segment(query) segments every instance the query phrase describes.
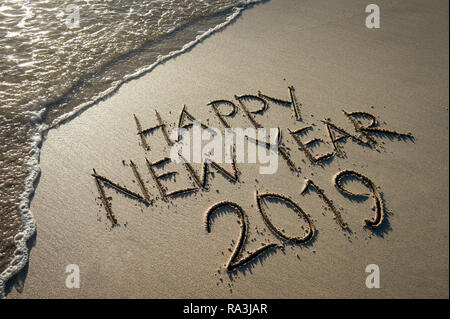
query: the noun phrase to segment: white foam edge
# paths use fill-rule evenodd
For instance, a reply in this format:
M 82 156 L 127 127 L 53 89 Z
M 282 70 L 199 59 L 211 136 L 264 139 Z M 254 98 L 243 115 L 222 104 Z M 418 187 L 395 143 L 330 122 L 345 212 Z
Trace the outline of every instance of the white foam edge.
M 22 222 L 22 231 L 16 234 L 14 238 L 15 249 L 12 260 L 7 268 L 0 275 L 0 299 L 5 297 L 5 288 L 9 279 L 15 275 L 25 266 L 28 261 L 29 254 L 27 246 L 28 240 L 35 234 L 36 230 L 35 220 L 29 208 L 30 206 L 30 199 L 34 192 L 34 184 L 40 173 L 39 160 L 39 145 L 41 144 L 43 135 L 43 128 L 41 124 L 41 115 L 43 110 L 37 113 L 29 112 L 32 122 L 35 122 L 36 131 L 30 141 L 31 147 L 27 164 L 30 170 L 30 172 L 25 182 L 25 189 L 20 198 L 19 211 Z

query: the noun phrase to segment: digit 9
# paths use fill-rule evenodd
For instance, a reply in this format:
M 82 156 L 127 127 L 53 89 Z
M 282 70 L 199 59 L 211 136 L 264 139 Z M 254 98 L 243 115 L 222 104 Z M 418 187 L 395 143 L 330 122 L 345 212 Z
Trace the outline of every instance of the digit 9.
M 366 225 L 373 228 L 377 228 L 382 224 L 384 216 L 384 209 L 381 196 L 376 185 L 367 177 L 357 172 L 350 170 L 344 170 L 337 174 L 334 178 L 335 187 L 343 194 L 349 196 L 366 198 L 371 197 L 374 199 L 376 211 L 374 218 L 367 218 L 364 220 Z M 355 193 L 346 189 L 342 183 L 344 178 L 353 177 L 359 181 L 365 186 L 371 190 L 371 194 L 365 193 Z

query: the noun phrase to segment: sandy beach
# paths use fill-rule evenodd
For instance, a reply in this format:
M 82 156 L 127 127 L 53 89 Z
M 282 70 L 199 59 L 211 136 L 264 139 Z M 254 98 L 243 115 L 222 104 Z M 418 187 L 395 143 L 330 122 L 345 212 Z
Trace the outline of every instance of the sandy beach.
M 40 152 L 41 176 L 30 207 L 36 222 L 37 232 L 29 242 L 30 250 L 29 264 L 7 284 L 7 298 L 448 298 L 449 276 L 449 152 L 448 1 L 380 0 L 381 25 L 380 29 L 368 29 L 365 24 L 367 2 L 357 0 L 321 1 L 271 0 L 252 6 L 226 27 L 205 39 L 186 52 L 170 59 L 144 75 L 121 86 L 119 90 L 61 125 L 47 131 Z M 238 181 L 233 181 L 215 168 L 210 168 L 208 188 L 164 200 L 145 162 L 155 162 L 169 156 L 170 149 L 160 128 L 144 136 L 150 150 L 144 150 L 133 114 L 137 117 L 144 130 L 158 125 L 157 111 L 169 132 L 177 127 L 183 107 L 205 125 L 223 130 L 224 126 L 209 103 L 215 100 L 229 100 L 238 106 L 237 114 L 227 119 L 232 127 L 248 128 L 253 125 L 235 96 L 262 94 L 290 102 L 290 86 L 294 87 L 300 120 L 295 119 L 291 107 L 270 100 L 264 114 L 251 114 L 265 128 L 281 128 L 283 146 L 296 168 L 294 172 L 280 155 L 276 174 L 259 174 L 259 165 L 237 162 Z M 307 213 L 315 228 L 314 238 L 306 244 L 285 241 L 267 226 L 258 208 L 255 192 L 280 194 L 289 198 Z M 336 154 L 322 165 L 312 163 L 289 131 L 311 126 L 303 141 L 319 138 L 325 141 L 314 152 L 320 154 L 336 151 L 329 134 L 330 123 L 354 136 L 364 137 L 343 111 L 374 115 L 379 125 L 375 127 L 389 133 L 367 134 L 377 142 L 371 147 L 357 143 L 352 136 L 338 143 L 342 154 Z M 214 216 L 208 233 L 205 221 L 207 209 L 224 200 L 238 204 L 249 218 L 241 259 L 265 245 L 276 244 L 282 248 L 272 248 L 231 273 L 225 268 L 238 242 L 242 225 L 237 215 L 229 210 Z M 376 191 L 354 180 L 342 185 L 351 193 L 380 193 L 384 214 L 379 228 L 364 227 L 364 220 L 377 214 L 372 196 L 346 196 L 335 185 L 335 177 L 346 170 L 362 174 L 374 183 Z M 309 225 L 286 205 L 268 201 L 262 207 L 278 229 L 283 229 L 288 237 L 301 236 Z M 118 225 L 113 227 L 98 191 L 92 170 L 138 194 L 144 193 L 130 161 L 135 165 L 152 202 L 145 204 L 102 184 Z M 169 193 L 197 185 L 183 164 L 170 163 L 157 169 L 158 174 L 176 170 L 176 176 L 161 181 Z M 312 188 L 302 194 L 306 179 L 313 181 L 335 205 L 350 230 L 343 229 L 329 205 Z M 377 264 L 380 271 L 380 289 L 366 288 L 366 265 Z M 76 263 L 80 270 L 80 288 L 66 288 L 66 266 Z M 224 163 L 223 168 L 232 173 L 232 164 Z M 201 164 L 193 164 L 194 169 L 201 175 Z

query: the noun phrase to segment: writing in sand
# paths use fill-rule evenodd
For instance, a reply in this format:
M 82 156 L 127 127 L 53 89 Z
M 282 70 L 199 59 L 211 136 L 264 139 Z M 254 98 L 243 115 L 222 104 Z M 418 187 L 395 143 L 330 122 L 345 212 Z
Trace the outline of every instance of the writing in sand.
M 156 161 L 151 161 L 144 155 L 146 167 L 144 175 L 133 160 L 129 160 L 129 165 L 139 187 L 140 192 L 118 183 L 93 169 L 92 174 L 103 206 L 107 216 L 113 226 L 119 225 L 118 219 L 114 213 L 110 201 L 105 192 L 105 187 L 114 189 L 122 196 L 151 205 L 157 200 L 167 201 L 178 200 L 209 190 L 210 176 L 214 178 L 213 170 L 218 172 L 234 185 L 241 183 L 242 175 L 239 169 L 239 163 L 256 163 L 256 147 L 260 161 L 273 165 L 274 155 L 277 163 L 279 158 L 287 164 L 282 167 L 301 177 L 300 167 L 296 164 L 301 156 L 312 165 L 322 168 L 336 157 L 345 158 L 344 145 L 349 142 L 371 149 L 376 150 L 382 138 L 414 141 L 412 134 L 399 132 L 391 128 L 382 127 L 376 116 L 365 111 L 342 111 L 353 128 L 350 132 L 329 119 L 319 120 L 313 125 L 306 125 L 301 116 L 303 106 L 296 98 L 294 87 L 289 86 L 287 99 L 278 98 L 261 93 L 236 96 L 234 100 L 214 100 L 207 104 L 223 128 L 213 128 L 198 120 L 189 112 L 186 106 L 182 109 L 175 131 L 169 132 L 169 125 L 164 121 L 159 112 L 155 111 L 156 121 L 153 125 L 145 128 L 136 114 L 133 115 L 136 126 L 138 140 L 145 153 L 150 151 L 150 143 L 164 143 L 171 149 L 167 155 Z M 281 248 L 288 243 L 303 245 L 310 243 L 317 231 L 311 216 L 302 209 L 298 202 L 286 195 L 275 191 L 265 192 L 255 189 L 253 198 L 256 207 L 266 226 L 282 243 L 266 243 L 241 258 L 248 235 L 248 215 L 240 205 L 225 198 L 221 201 L 205 209 L 204 220 L 206 231 L 211 232 L 211 218 L 219 212 L 224 212 L 238 214 L 240 229 L 240 235 L 226 265 L 227 271 L 232 272 L 271 249 Z M 364 226 L 374 231 L 381 226 L 385 217 L 385 210 L 381 190 L 374 180 L 352 169 L 345 169 L 334 173 L 332 181 L 337 190 L 345 197 L 366 199 L 372 197 L 374 207 L 364 220 Z M 273 223 L 262 202 L 269 199 L 282 203 L 303 220 L 302 235 L 292 236 L 287 234 Z M 292 116 L 299 126 L 282 130 L 274 123 L 277 128 L 270 128 L 270 140 L 266 141 L 266 129 L 257 120 L 272 107 L 290 108 Z M 325 206 L 331 211 L 340 228 L 347 230 L 348 226 L 334 202 L 317 183 L 311 179 L 304 179 L 301 195 L 316 193 Z M 177 183 L 171 178 L 180 172 L 174 171 L 160 172 L 168 162 L 175 162 L 192 180 L 191 187 L 168 192 L 167 183 Z M 250 125 L 245 130 L 231 127 L 230 122 L 239 113 L 245 117 Z M 346 184 L 349 180 L 359 183 L 370 192 L 357 192 L 350 190 Z M 150 176 L 160 196 L 151 194 L 143 176 Z M 320 138 L 307 138 L 315 130 L 318 124 L 328 133 Z M 294 145 L 287 145 L 283 140 L 283 132 L 291 137 Z M 150 141 L 155 131 L 160 131 L 163 138 Z M 325 152 L 317 153 L 318 145 L 329 145 Z M 265 170 L 271 174 L 278 174 L 278 164 L 275 169 Z M 203 163 L 200 170 L 194 169 L 193 163 Z M 247 144 L 247 156 L 243 156 L 245 140 Z M 201 148 L 201 142 L 211 139 L 207 145 Z M 222 163 L 229 163 L 230 168 L 226 169 Z M 222 156 L 222 148 L 225 148 L 225 160 Z M 185 133 L 193 131 L 193 136 Z M 270 185 L 265 185 L 265 189 L 270 189 Z M 225 131 L 225 144 L 222 136 Z M 298 152 L 290 151 L 291 147 Z M 193 150 L 191 159 L 191 145 Z

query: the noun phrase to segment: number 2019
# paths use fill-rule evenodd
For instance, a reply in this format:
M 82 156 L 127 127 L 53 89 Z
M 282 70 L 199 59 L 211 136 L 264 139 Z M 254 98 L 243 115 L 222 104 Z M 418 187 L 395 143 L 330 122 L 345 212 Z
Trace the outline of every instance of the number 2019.
M 291 199 L 283 195 L 274 193 L 260 193 L 256 192 L 256 201 L 258 209 L 266 225 L 272 232 L 275 236 L 285 243 L 292 242 L 298 244 L 306 244 L 314 238 L 315 234 L 315 227 L 310 216 L 303 211 L 302 208 Z M 375 215 L 371 218 L 364 219 L 366 226 L 372 228 L 378 228 L 382 223 L 384 215 L 384 209 L 381 195 L 376 185 L 367 177 L 357 172 L 350 170 L 344 170 L 335 175 L 334 180 L 335 187 L 345 196 L 351 197 L 366 198 L 372 197 L 375 205 Z M 230 201 L 222 201 L 214 205 L 208 209 L 205 215 L 205 224 L 207 232 L 211 232 L 211 222 L 212 216 L 222 208 L 231 208 L 233 213 L 237 214 L 240 220 L 240 227 L 241 229 L 239 237 L 226 266 L 227 271 L 231 272 L 247 264 L 270 249 L 283 247 L 276 243 L 272 243 L 264 245 L 242 258 L 238 258 L 242 251 L 247 237 L 248 229 L 248 218 L 242 207 L 235 203 Z M 306 222 L 307 228 L 305 232 L 302 236 L 294 237 L 287 235 L 273 224 L 271 220 L 262 207 L 262 200 L 271 198 L 283 202 L 300 216 Z M 338 223 L 343 229 L 347 229 L 348 225 L 344 222 L 340 213 L 332 201 L 326 196 L 324 191 L 311 180 L 307 179 L 301 192 L 304 195 L 311 190 L 315 191 L 333 213 Z M 358 181 L 370 190 L 370 193 L 356 193 L 349 190 L 344 186 L 345 179 L 350 179 Z

